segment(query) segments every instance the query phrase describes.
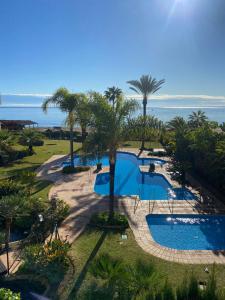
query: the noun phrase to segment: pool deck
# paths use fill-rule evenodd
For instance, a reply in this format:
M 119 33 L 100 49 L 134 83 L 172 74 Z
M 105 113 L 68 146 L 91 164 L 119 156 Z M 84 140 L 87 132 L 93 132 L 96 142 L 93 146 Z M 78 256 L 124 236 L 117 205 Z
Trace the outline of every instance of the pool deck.
M 218 201 L 210 202 L 208 198 L 197 201 L 193 200 L 189 201 L 183 200 L 167 201 L 140 201 L 136 195 L 132 196 L 117 197 L 115 200 L 115 210 L 122 212 L 128 216 L 129 223 L 137 242 L 142 249 L 150 254 L 165 260 L 181 263 L 194 264 L 209 264 L 216 263 L 225 264 L 225 251 L 187 250 L 177 250 L 164 247 L 156 243 L 152 237 L 145 217 L 151 213 L 158 214 L 225 214 L 225 206 Z M 64 221 L 60 227 L 59 232 L 61 238 L 66 239 L 71 243 L 82 233 L 89 221 L 92 214 L 98 212 L 108 210 L 109 202 L 109 198 L 95 193 L 93 188 L 97 174 L 93 166 L 89 171 L 76 174 L 70 174 L 68 175 L 62 174 L 60 165 L 68 157 L 60 155 L 54 155 L 39 168 L 37 176 L 55 182 L 49 193 L 49 197 L 56 196 L 66 202 L 70 207 L 70 214 Z M 162 167 L 157 168 L 157 172 L 163 174 L 173 186 L 178 187 L 179 185 L 171 179 L 170 175 L 167 171 L 167 164 Z M 120 151 L 129 152 L 140 156 L 138 157 L 149 157 L 145 151 L 140 154 L 138 149 L 127 149 L 120 149 Z M 108 166 L 101 171 L 102 172 L 108 171 Z M 193 193 L 198 194 L 194 189 L 191 189 Z

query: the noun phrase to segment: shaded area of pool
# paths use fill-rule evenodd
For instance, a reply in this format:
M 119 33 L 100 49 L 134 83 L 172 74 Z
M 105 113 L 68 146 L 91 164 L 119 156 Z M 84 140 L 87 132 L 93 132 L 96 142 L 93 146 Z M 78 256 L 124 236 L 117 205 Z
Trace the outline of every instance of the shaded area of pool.
M 159 244 L 166 247 L 179 250 L 225 250 L 225 216 L 207 215 L 185 215 L 181 214 L 167 215 L 157 215 L 152 214 L 147 216 L 146 219 L 152 236 L 155 241 Z

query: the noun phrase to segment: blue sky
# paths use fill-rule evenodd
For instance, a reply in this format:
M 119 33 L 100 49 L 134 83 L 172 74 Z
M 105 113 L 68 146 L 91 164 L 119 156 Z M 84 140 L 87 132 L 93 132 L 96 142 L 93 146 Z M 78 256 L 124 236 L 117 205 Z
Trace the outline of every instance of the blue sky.
M 158 79 L 165 78 L 167 82 L 159 93 L 164 94 L 220 95 L 225 96 L 225 0 L 219 0 L 50 0 L 0 0 L 0 93 L 5 94 L 27 93 L 50 94 L 58 87 L 64 86 L 74 91 L 85 91 L 91 89 L 102 91 L 107 87 L 114 85 L 121 87 L 126 93 L 130 91 L 125 81 L 138 78 L 143 74 L 150 74 Z

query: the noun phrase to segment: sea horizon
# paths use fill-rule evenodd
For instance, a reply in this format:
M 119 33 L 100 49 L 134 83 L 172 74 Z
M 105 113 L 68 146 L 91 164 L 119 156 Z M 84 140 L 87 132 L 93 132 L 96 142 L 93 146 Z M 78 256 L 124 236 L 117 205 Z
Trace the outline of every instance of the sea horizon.
M 149 99 L 147 107 L 147 113 L 156 117 L 162 121 L 167 122 L 176 116 L 180 116 L 186 118 L 194 111 L 201 110 L 205 112 L 209 120 L 218 122 L 220 124 L 225 122 L 225 99 L 218 99 L 188 98 L 174 99 L 168 98 L 170 99 Z M 4 96 L 0 108 L 0 119 L 6 120 L 10 119 L 14 120 L 19 119 L 23 120 L 28 119 L 38 123 L 38 127 L 43 127 L 64 126 L 65 114 L 55 107 L 50 107 L 46 115 L 42 110 L 41 105 L 46 97 L 28 96 Z M 142 114 L 142 102 L 139 98 L 138 101 L 140 105 L 139 109 L 135 112 L 135 116 Z

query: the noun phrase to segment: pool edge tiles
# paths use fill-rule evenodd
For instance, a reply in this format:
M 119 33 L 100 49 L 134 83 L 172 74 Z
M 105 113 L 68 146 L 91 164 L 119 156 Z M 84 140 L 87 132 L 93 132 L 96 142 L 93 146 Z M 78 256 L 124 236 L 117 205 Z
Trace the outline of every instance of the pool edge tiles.
M 225 251 L 225 215 L 220 215 L 184 214 L 151 214 L 146 216 L 146 220 L 149 231 L 155 243 L 161 246 L 172 250 L 181 251 Z

